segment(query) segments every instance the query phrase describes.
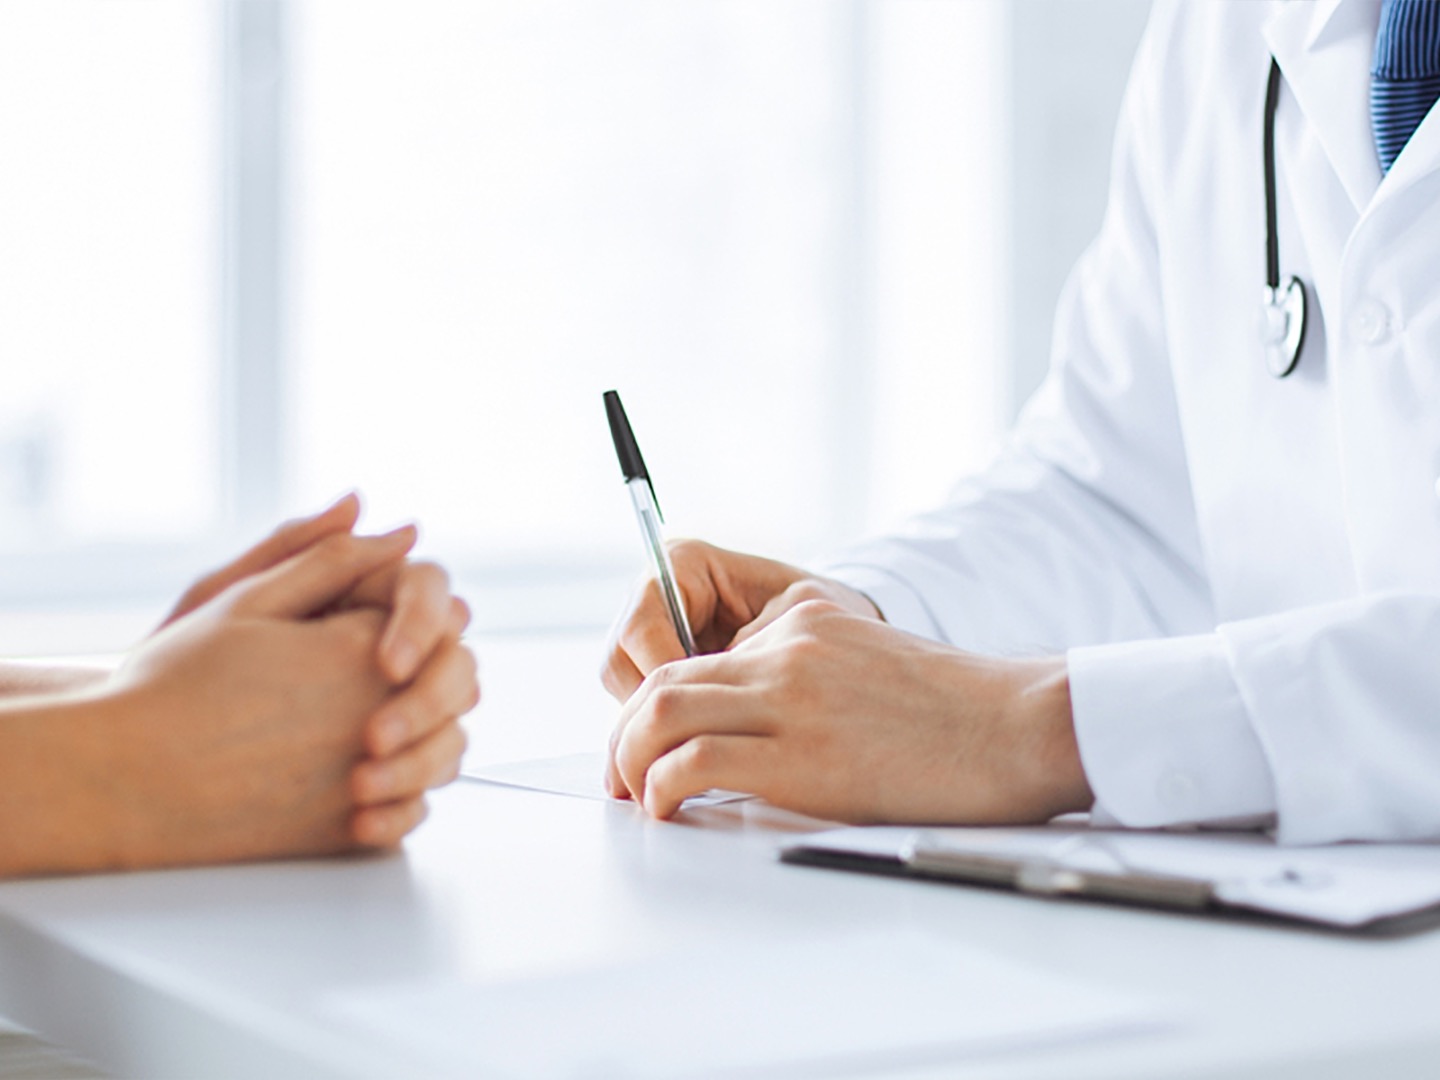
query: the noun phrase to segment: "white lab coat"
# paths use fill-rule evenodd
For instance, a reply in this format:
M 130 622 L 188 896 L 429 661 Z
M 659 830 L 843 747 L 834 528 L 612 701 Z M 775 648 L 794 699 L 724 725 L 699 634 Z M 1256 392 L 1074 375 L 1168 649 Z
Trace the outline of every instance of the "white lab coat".
M 1101 814 L 1133 827 L 1273 817 L 1283 843 L 1440 837 L 1440 110 L 1432 111 L 1382 181 L 1369 121 L 1369 74 L 1379 0 L 1235 3 L 1159 4 L 1138 54 L 1120 121 L 1106 221 L 1068 283 L 1057 317 L 1052 370 L 996 466 L 898 534 L 855 546 L 825 568 L 867 592 L 898 626 L 970 649 L 1007 653 L 1067 649 L 1077 741 Z M 1295 374 L 1281 382 L 1267 375 L 1259 335 L 1264 277 L 1263 101 L 1272 52 L 1284 73 L 1276 127 L 1281 275 L 1299 274 L 1312 291 L 1305 353 Z

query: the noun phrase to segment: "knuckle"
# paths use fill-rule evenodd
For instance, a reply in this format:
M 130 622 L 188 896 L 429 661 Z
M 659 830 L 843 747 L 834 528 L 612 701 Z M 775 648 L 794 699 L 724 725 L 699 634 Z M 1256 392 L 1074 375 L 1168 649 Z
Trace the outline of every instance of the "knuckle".
M 348 805 L 353 806 L 363 805 L 368 796 L 370 781 L 364 765 L 352 769 L 348 779 L 345 790 Z
M 822 602 L 831 600 L 830 592 L 824 583 L 814 578 L 807 577 L 793 583 L 785 590 L 793 605 L 797 606 L 812 601 Z
M 787 644 L 787 651 L 792 664 L 805 665 L 817 659 L 826 646 L 824 640 L 813 628 L 807 626 L 791 638 Z
M 663 727 L 673 722 L 683 706 L 683 692 L 679 687 L 672 685 L 661 685 L 649 696 L 647 715 L 653 725 Z
M 448 596 L 450 587 L 450 575 L 440 564 L 426 560 L 407 562 L 404 568 L 404 578 L 407 588 L 428 595 L 444 594 Z
M 440 762 L 448 762 L 464 751 L 466 741 L 465 734 L 457 721 L 452 720 L 443 729 L 437 741 L 435 756 Z
M 821 596 L 804 597 L 792 609 L 795 620 L 799 622 L 806 627 L 813 627 L 838 612 L 842 610 L 837 604 Z
M 383 813 L 378 831 L 382 838 L 380 842 L 381 846 L 394 846 L 401 842 L 405 836 L 421 824 L 428 814 L 428 806 L 423 797 L 417 796 L 398 806 L 387 808 Z
M 432 560 L 415 560 L 409 564 L 413 568 L 413 572 L 439 587 L 448 593 L 451 581 L 450 574 L 444 566 Z
M 421 727 L 426 730 L 431 730 L 437 717 L 448 716 L 451 711 L 442 688 L 431 683 L 422 682 L 414 685 L 409 696 L 412 714 L 422 719 Z
M 656 763 L 644 777 L 644 790 L 647 802 L 652 802 L 660 808 L 672 802 L 677 803 L 681 801 L 677 796 L 681 783 L 672 764 L 668 763 L 662 764 Z
M 719 742 L 714 736 L 701 735 L 689 740 L 682 749 L 682 762 L 690 772 L 701 775 L 706 775 L 717 765 L 720 752 Z
M 615 669 L 607 667 L 601 671 L 601 681 L 602 685 L 615 701 L 623 705 L 630 700 L 640 683 L 639 678 Z
M 646 643 L 651 632 L 652 608 L 658 609 L 663 603 L 658 584 L 652 578 L 642 586 L 632 609 L 623 620 L 616 635 L 617 648 L 632 657 L 643 656 Z
M 673 688 L 681 684 L 686 676 L 682 665 L 677 663 L 669 663 L 658 666 L 647 675 L 645 681 L 650 684 L 654 692 Z
M 390 799 L 414 792 L 418 777 L 424 772 L 424 764 L 419 753 L 413 750 L 409 750 L 394 757 L 384 768 L 385 781 L 383 794 Z
M 632 724 L 612 742 L 611 759 L 617 772 L 624 780 L 627 786 L 632 792 L 636 790 L 635 782 L 643 775 L 637 767 L 638 752 L 635 747 L 635 725 Z
M 454 734 L 449 736 L 444 740 L 444 744 L 427 776 L 427 781 L 423 786 L 428 788 L 442 786 L 452 781 L 458 774 L 466 743 L 464 735 L 458 731 Z
M 475 707 L 479 700 L 478 679 L 478 667 L 473 656 L 466 650 L 457 650 L 456 658 L 453 662 L 451 677 L 447 680 L 443 695 L 445 702 L 456 715 Z

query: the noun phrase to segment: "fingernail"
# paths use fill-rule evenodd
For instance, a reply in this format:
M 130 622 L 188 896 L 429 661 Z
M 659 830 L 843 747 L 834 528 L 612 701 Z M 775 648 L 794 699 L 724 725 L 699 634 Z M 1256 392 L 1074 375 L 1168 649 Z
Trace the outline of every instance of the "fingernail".
M 366 544 L 400 552 L 407 552 L 414 547 L 418 539 L 418 533 L 413 525 L 405 525 L 379 532 L 357 534 L 360 540 Z
M 387 652 L 392 672 L 402 680 L 409 677 L 413 672 L 419 660 L 418 650 L 414 643 L 407 638 L 398 638 L 388 643 Z

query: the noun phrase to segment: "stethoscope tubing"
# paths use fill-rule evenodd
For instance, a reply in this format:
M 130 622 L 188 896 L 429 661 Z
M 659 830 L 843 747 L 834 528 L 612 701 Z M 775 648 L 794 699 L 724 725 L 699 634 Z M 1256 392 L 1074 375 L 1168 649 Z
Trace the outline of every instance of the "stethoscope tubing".
M 1278 245 L 1278 223 L 1276 189 L 1276 173 L 1274 149 L 1275 122 L 1282 76 L 1278 61 L 1272 56 L 1269 71 L 1265 101 L 1263 144 L 1264 184 L 1266 207 L 1266 284 L 1271 289 L 1278 289 L 1280 280 L 1280 267 Z
M 1282 290 L 1279 251 L 1275 153 L 1274 148 L 1275 122 L 1282 76 L 1278 62 L 1272 54 L 1266 90 L 1263 131 L 1264 188 L 1266 207 L 1266 280 L 1262 337 L 1266 370 L 1275 378 L 1282 379 L 1291 374 L 1298 364 L 1305 340 L 1307 297 L 1305 285 L 1297 276 L 1292 276 Z

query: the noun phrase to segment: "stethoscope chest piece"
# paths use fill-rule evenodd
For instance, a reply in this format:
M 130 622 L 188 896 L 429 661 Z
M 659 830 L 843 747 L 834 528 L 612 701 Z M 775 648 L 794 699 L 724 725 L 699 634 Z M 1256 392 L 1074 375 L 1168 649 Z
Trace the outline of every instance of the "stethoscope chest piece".
M 1277 287 L 1266 286 L 1262 329 L 1267 371 L 1276 378 L 1283 378 L 1291 374 L 1297 366 L 1304 339 L 1306 318 L 1306 290 L 1298 277 L 1292 276 L 1283 291 Z

